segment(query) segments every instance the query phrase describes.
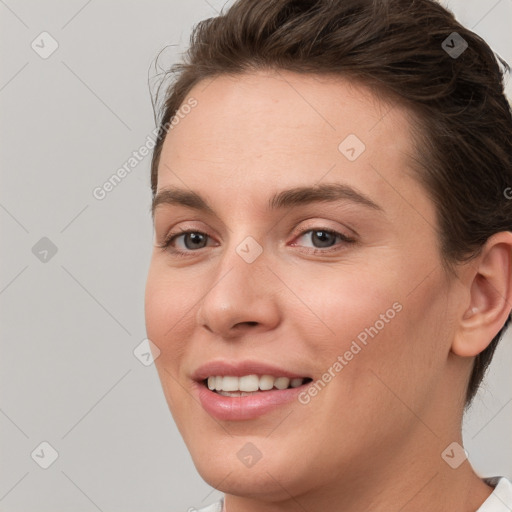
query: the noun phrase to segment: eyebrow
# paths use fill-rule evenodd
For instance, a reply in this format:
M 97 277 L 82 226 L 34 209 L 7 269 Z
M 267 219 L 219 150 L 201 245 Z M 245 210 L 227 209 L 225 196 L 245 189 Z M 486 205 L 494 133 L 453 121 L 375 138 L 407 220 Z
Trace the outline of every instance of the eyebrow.
M 345 184 L 335 183 L 312 186 L 296 187 L 278 192 L 271 197 L 268 204 L 270 210 L 298 207 L 317 202 L 324 202 L 349 201 L 377 211 L 384 211 L 381 207 L 364 194 Z M 175 187 L 163 189 L 154 197 L 151 208 L 153 217 L 157 207 L 162 204 L 183 206 L 210 214 L 215 214 L 213 209 L 202 196 L 193 191 Z

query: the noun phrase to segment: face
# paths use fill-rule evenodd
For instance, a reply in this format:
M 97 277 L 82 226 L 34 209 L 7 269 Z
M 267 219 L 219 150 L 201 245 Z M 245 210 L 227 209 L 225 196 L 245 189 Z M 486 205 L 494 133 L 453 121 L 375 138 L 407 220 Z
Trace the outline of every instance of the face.
M 270 74 L 261 72 L 235 77 L 220 77 L 197 85 L 188 95 L 198 103 L 167 134 L 160 161 L 155 212 L 155 243 L 146 288 L 146 319 L 148 336 L 161 352 L 155 362 L 170 410 L 203 479 L 225 492 L 253 496 L 285 497 L 328 485 L 342 477 L 377 471 L 395 458 L 403 445 L 416 443 L 426 432 L 419 427 L 418 417 L 436 423 L 439 412 L 433 399 L 446 383 L 446 358 L 452 335 L 449 324 L 454 287 L 441 267 L 434 206 L 412 173 L 411 160 L 415 153 L 410 135 L 411 118 L 403 107 L 381 101 L 366 88 L 344 80 L 282 72 Z

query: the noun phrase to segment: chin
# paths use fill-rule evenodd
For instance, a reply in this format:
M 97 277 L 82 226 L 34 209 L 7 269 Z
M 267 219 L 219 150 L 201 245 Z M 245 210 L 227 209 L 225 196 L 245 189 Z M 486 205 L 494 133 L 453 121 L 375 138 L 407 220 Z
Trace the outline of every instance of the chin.
M 282 442 L 274 442 L 270 439 L 252 436 L 232 437 L 227 434 L 225 439 L 203 439 L 197 443 L 187 444 L 197 471 L 205 482 L 224 493 L 269 501 L 277 501 L 289 498 L 289 492 L 298 494 L 304 491 L 307 480 L 306 467 L 302 467 Z M 261 448 L 260 454 L 256 450 L 256 445 Z
M 276 501 L 284 499 L 289 495 L 283 492 L 283 488 L 295 487 L 291 482 L 283 480 L 283 476 L 287 470 L 286 467 L 267 467 L 260 462 L 250 468 L 242 467 L 239 461 L 235 462 L 231 459 L 215 462 L 205 459 L 198 461 L 194 460 L 197 471 L 206 483 L 224 493 L 267 501 Z

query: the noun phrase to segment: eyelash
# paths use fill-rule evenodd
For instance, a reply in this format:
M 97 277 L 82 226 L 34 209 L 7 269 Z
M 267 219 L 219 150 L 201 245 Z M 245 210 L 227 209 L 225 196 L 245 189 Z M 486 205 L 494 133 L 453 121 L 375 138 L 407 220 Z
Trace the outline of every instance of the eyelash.
M 165 252 L 170 252 L 179 257 L 187 257 L 195 252 L 199 252 L 202 248 L 195 250 L 189 250 L 185 251 L 172 247 L 172 242 L 181 236 L 194 233 L 210 238 L 208 234 L 199 230 L 185 230 L 178 233 L 173 233 L 171 232 L 159 246 L 160 249 Z M 334 230 L 320 227 L 315 227 L 299 232 L 295 238 L 300 238 L 306 234 L 312 232 L 321 232 L 336 236 L 343 242 L 347 244 L 352 244 L 356 242 L 356 240 Z M 336 245 L 322 249 L 320 248 L 309 249 L 306 252 L 310 254 L 324 254 L 339 251 L 341 250 L 338 243 Z

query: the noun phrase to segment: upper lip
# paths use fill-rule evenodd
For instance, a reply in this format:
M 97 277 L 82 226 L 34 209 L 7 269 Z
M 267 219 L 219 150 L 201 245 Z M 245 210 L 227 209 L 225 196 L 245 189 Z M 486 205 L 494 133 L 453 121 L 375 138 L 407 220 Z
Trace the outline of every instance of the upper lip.
M 276 377 L 287 377 L 291 379 L 296 378 L 309 378 L 304 374 L 298 373 L 270 364 L 251 360 L 237 361 L 213 360 L 200 366 L 192 373 L 192 378 L 197 381 L 202 381 L 211 376 L 236 376 L 240 377 L 248 375 L 270 375 Z

